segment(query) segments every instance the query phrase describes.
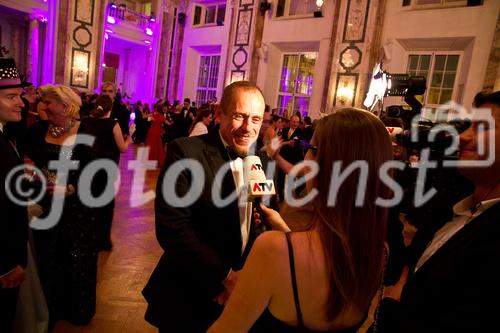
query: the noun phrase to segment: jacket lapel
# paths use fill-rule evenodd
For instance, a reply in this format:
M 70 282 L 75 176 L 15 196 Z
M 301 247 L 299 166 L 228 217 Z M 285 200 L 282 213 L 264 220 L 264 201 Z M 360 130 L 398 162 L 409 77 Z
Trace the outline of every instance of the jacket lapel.
M 21 162 L 21 159 L 19 153 L 16 148 L 14 144 L 8 138 L 3 131 L 0 130 L 0 140 L 4 141 L 4 145 L 7 147 L 9 147 L 13 154 L 12 154 L 14 157 L 15 155 L 18 160 L 18 162 Z
M 426 268 L 430 266 L 429 264 L 436 260 L 439 260 L 440 256 L 446 255 L 451 252 L 456 252 L 457 247 L 461 247 L 466 240 L 473 239 L 475 235 L 481 232 L 488 223 L 498 223 L 498 217 L 497 217 L 495 222 L 495 216 L 499 215 L 500 211 L 500 203 L 497 203 L 472 220 L 455 234 L 432 255 L 420 268 L 414 275 L 418 275 L 421 272 L 425 271 Z
M 224 198 L 235 190 L 236 188 L 229 164 L 229 157 L 226 152 L 224 145 L 220 137 L 218 127 L 216 127 L 209 132 L 207 139 L 207 143 L 205 152 L 211 172 L 211 174 L 218 189 L 220 189 L 222 198 Z M 217 172 L 224 167 L 229 169 L 222 178 L 222 182 L 216 179 Z

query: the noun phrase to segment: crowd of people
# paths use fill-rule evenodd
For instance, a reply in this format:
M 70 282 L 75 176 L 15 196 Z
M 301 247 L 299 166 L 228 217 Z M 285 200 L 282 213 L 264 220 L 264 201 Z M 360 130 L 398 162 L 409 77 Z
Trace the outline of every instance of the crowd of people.
M 80 95 L 65 85 L 45 85 L 35 89 L 21 81 L 12 59 L 0 59 L 0 84 L 0 146 L 2 150 L 0 205 L 3 214 L 0 237 L 0 332 L 13 332 L 20 285 L 25 281 L 29 254 L 33 253 L 49 315 L 49 332 L 61 318 L 79 326 L 90 323 L 96 311 L 97 253 L 113 249 L 110 236 L 114 207 L 114 188 L 106 186 L 118 179 L 117 168 L 112 173 L 100 170 L 87 182 L 80 181 L 86 167 L 97 161 L 110 161 L 115 167 L 131 143 L 148 146 L 150 157 L 161 168 L 157 182 L 155 204 L 155 229 L 157 239 L 164 252 L 143 291 L 148 307 L 144 318 L 162 332 L 357 332 L 361 329 L 377 332 L 458 332 L 485 331 L 494 325 L 500 291 L 499 246 L 500 182 L 500 92 L 476 95 L 474 107 L 491 109 L 494 123 L 482 128 L 476 119 L 460 136 L 459 160 L 473 162 L 495 156 L 488 166 L 460 168 L 462 189 L 438 204 L 427 206 L 435 218 L 420 225 L 410 251 L 404 249 L 398 205 L 395 209 L 383 204 L 396 195 L 396 187 L 379 175 L 384 167 L 395 160 L 395 148 L 383 121 L 371 112 L 345 107 L 314 122 L 298 113 L 286 119 L 267 107 L 261 89 L 247 81 L 234 82 L 224 89 L 220 102 L 196 106 L 187 97 L 182 103 L 159 100 L 151 106 L 138 100 L 134 105 L 124 103 L 114 83 L 103 82 L 100 95 Z M 266 170 L 273 165 L 276 169 L 276 195 L 267 206 L 246 196 L 248 155 L 261 160 L 251 168 Z M 312 209 L 304 230 L 294 231 L 279 212 L 290 198 L 308 198 Z M 32 204 L 39 208 L 37 214 L 15 200 L 43 192 Z M 181 169 L 174 180 L 165 181 L 172 166 L 181 161 L 192 168 Z M 110 200 L 97 207 L 87 204 L 85 190 L 94 198 L 102 195 Z M 366 165 L 365 189 L 360 193 L 361 169 L 347 170 L 361 161 Z M 61 177 L 55 161 L 78 162 Z M 51 214 L 58 202 L 63 204 L 56 224 Z M 477 139 L 484 128 L 487 142 L 479 150 Z M 29 174 L 20 185 L 10 173 Z M 182 204 L 169 199 L 172 193 L 190 203 Z M 37 227 L 29 231 L 29 217 L 36 216 Z M 93 139 L 90 145 L 81 142 L 77 134 Z M 43 177 L 27 167 L 33 164 Z M 193 187 L 200 193 L 192 196 Z

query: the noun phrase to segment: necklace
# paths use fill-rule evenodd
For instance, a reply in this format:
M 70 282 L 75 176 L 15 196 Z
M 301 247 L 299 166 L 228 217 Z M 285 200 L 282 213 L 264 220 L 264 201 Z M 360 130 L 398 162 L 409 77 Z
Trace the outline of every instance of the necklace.
M 56 126 L 52 124 L 49 124 L 49 126 L 48 130 L 50 135 L 54 138 L 58 138 L 65 134 L 66 133 L 72 128 L 75 123 L 75 119 L 70 119 L 66 126 Z

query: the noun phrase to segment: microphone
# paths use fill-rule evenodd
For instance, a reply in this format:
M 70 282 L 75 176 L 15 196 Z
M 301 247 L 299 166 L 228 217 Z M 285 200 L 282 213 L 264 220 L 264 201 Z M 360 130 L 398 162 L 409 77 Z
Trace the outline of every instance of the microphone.
M 268 180 L 265 175 L 260 158 L 257 156 L 246 156 L 243 161 L 243 169 L 245 182 L 248 182 L 247 189 L 247 198 L 248 202 L 253 202 L 253 206 L 260 215 L 261 225 L 256 227 L 258 235 L 271 227 L 264 221 L 264 215 L 260 207 L 260 204 L 264 196 L 275 195 L 275 189 L 273 179 Z
M 275 193 L 274 183 L 272 179 L 268 180 L 265 175 L 260 158 L 257 156 L 246 156 L 243 161 L 243 166 L 244 178 L 248 183 L 247 192 L 249 201 L 252 201 L 257 198 L 261 198 L 268 195 L 274 195 Z
M 403 128 L 399 127 L 390 127 L 386 126 L 386 129 L 391 137 L 392 138 L 396 137 L 396 135 L 404 133 L 403 132 Z

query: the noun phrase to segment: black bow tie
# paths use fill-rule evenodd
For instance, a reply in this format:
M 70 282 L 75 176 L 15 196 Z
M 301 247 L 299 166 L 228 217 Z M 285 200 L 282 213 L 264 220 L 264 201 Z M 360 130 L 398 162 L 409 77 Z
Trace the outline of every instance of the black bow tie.
M 234 149 L 229 146 L 227 146 L 226 149 L 227 154 L 230 159 L 230 160 L 234 160 L 238 158 L 243 158 L 245 157 L 237 153 Z

